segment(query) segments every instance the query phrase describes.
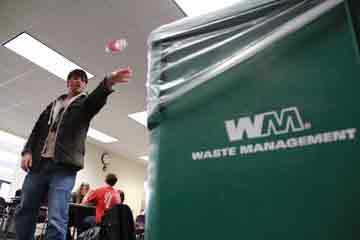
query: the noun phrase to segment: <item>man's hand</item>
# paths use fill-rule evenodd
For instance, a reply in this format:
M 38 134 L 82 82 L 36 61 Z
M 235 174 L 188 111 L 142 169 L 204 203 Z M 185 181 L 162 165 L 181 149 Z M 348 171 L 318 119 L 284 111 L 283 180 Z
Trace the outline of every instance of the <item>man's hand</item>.
M 21 163 L 21 167 L 25 172 L 29 171 L 32 165 L 32 154 L 30 153 L 25 153 L 22 157 Z
M 109 83 L 111 86 L 116 84 L 119 83 L 125 83 L 129 81 L 132 76 L 132 69 L 129 67 L 121 69 L 120 69 L 114 72 L 113 71 L 110 77 L 109 82 Z

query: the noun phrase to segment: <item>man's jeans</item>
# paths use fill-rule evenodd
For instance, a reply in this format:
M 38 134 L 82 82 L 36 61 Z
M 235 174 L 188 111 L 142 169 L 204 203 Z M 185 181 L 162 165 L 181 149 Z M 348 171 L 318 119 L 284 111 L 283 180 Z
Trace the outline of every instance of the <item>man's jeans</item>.
M 57 165 L 51 160 L 44 160 L 42 170 L 38 173 L 29 172 L 26 176 L 23 185 L 21 202 L 16 211 L 15 223 L 16 229 L 16 240 L 33 240 L 39 208 L 43 203 L 47 192 L 48 217 L 48 221 L 45 240 L 65 240 L 66 236 L 68 219 L 68 213 L 70 197 L 76 178 L 76 171 L 67 169 Z

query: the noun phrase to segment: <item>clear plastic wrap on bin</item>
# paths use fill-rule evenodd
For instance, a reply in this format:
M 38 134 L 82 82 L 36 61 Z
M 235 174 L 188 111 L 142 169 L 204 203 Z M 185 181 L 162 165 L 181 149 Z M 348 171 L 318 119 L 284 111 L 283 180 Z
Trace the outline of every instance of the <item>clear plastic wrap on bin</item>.
M 192 89 L 224 72 L 230 68 L 245 61 L 278 41 L 302 28 L 343 2 L 342 0 L 246 0 L 223 10 L 192 18 L 185 18 L 170 24 L 162 26 L 151 33 L 148 42 L 149 46 L 148 61 L 147 92 L 147 109 L 149 117 L 162 107 Z

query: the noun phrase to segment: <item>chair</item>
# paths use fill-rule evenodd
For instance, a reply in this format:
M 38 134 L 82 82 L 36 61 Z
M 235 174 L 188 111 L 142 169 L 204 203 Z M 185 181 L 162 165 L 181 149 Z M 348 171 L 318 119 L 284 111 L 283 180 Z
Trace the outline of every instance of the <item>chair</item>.
M 136 240 L 135 227 L 133 216 L 131 210 L 127 205 L 123 204 L 118 204 L 113 207 L 106 212 L 102 219 L 101 224 L 100 239 L 103 240 Z
M 6 219 L 6 212 L 7 204 L 4 198 L 0 197 L 0 230 L 2 233 Z
M 48 221 L 48 193 L 46 192 L 43 197 L 41 201 L 41 206 L 39 210 L 36 222 L 36 229 L 35 233 L 36 237 L 37 240 L 41 240 L 44 239 L 46 231 L 46 229 Z M 39 235 L 37 235 L 38 231 L 40 231 Z M 41 226 L 38 226 L 39 225 Z
M 47 206 L 42 206 L 41 208 L 40 206 L 39 212 L 36 223 L 37 225 L 36 230 L 39 230 L 40 232 L 36 237 L 37 240 L 41 240 L 44 239 L 45 233 L 46 233 L 46 229 L 48 221 L 48 210 Z M 35 236 L 36 234 L 39 231 L 36 231 Z M 41 226 L 38 226 L 39 225 Z
M 145 220 L 145 215 L 141 214 L 136 217 L 135 226 L 136 239 L 139 240 L 144 240 Z
M 3 238 L 0 238 L 5 240 L 9 238 L 14 238 L 16 233 L 15 232 L 15 211 L 17 207 L 20 203 L 20 198 L 17 197 L 12 199 L 11 203 L 8 204 L 5 223 L 4 230 Z M 38 215 L 36 221 L 36 229 L 35 233 L 36 239 L 42 240 L 45 235 L 45 232 L 47 224 L 48 215 L 47 206 L 41 206 L 39 210 Z M 46 201 L 45 204 L 47 204 Z
M 0 239 L 4 239 L 13 238 L 15 237 L 15 215 L 15 211 L 17 204 L 18 203 L 10 202 L 8 203 L 6 203 L 6 208 L 3 215 L 1 228 L 2 232 L 1 237 Z

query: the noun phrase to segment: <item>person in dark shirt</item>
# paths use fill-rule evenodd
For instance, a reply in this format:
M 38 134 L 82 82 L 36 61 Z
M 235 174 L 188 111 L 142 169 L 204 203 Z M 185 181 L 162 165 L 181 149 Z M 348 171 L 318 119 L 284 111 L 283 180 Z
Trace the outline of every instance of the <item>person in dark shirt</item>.
M 15 194 L 15 198 L 21 198 L 22 191 L 23 190 L 19 189 L 17 190 L 16 190 Z

